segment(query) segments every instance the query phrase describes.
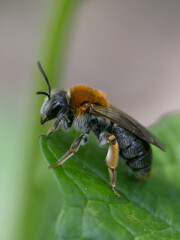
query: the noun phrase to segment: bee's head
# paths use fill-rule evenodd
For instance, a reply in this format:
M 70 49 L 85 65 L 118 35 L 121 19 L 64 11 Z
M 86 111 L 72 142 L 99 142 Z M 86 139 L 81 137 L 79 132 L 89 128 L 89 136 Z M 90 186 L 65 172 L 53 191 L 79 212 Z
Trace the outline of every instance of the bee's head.
M 42 94 L 47 96 L 45 99 L 40 111 L 41 117 L 41 124 L 43 124 L 49 120 L 60 117 L 66 114 L 68 107 L 68 101 L 67 92 L 62 90 L 52 91 L 48 80 L 46 75 L 41 66 L 39 62 L 38 63 L 38 67 L 45 79 L 47 83 L 48 87 L 48 93 L 46 92 L 38 91 L 37 94 Z

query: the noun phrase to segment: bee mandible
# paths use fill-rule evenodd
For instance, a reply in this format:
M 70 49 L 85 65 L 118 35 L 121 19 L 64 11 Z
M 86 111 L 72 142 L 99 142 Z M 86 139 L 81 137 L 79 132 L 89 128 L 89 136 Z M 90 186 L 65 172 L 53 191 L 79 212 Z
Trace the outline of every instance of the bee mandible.
M 50 128 L 47 134 L 40 136 L 48 136 L 61 127 L 68 129 L 73 126 L 77 129 L 81 129 L 83 133 L 76 139 L 75 139 L 70 148 L 60 160 L 48 167 L 51 168 L 62 164 L 76 152 L 78 151 L 79 147 L 87 142 L 90 132 L 92 131 L 98 139 L 100 146 L 107 144 L 109 144 L 107 155 L 105 160 L 107 165 L 113 192 L 120 198 L 120 194 L 116 191 L 116 168 L 118 164 L 119 157 L 123 159 L 125 163 L 133 172 L 137 178 L 144 179 L 148 178 L 151 174 L 152 158 L 152 153 L 150 143 L 165 151 L 165 146 L 147 129 L 134 119 L 125 113 L 110 105 L 105 95 L 102 91 L 98 90 L 82 85 L 75 86 L 69 89 L 69 91 L 57 90 L 52 91 L 47 77 L 39 61 L 37 64 L 40 71 L 44 77 L 48 86 L 48 92 L 39 91 L 36 93 L 46 95 L 46 97 L 40 111 L 41 117 L 41 125 L 52 119 L 56 119 L 52 128 Z

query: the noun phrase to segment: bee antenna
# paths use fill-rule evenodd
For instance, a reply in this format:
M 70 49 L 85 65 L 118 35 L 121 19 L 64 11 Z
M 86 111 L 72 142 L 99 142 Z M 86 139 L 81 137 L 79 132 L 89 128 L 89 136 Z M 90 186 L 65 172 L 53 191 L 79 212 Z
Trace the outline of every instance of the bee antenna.
M 36 92 L 36 94 L 40 95 L 38 94 L 42 94 L 48 96 L 48 97 L 50 101 L 50 97 L 48 93 L 40 91 Z
M 37 65 L 45 80 L 48 86 L 48 89 L 49 93 L 41 92 L 37 92 L 37 94 L 43 94 L 48 96 L 50 101 L 51 89 L 51 87 L 46 74 L 45 73 L 39 61 L 38 60 Z

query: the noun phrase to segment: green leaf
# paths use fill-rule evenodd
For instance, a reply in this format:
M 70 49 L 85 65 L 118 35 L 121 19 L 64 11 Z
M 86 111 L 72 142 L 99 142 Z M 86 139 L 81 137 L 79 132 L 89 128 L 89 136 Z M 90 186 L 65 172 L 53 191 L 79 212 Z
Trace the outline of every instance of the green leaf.
M 157 239 L 161 240 L 170 239 L 180 239 L 180 146 L 180 115 L 173 115 L 165 118 L 157 125 L 152 130 L 167 147 L 166 153 L 153 146 L 153 168 L 152 175 L 147 181 L 140 181 L 135 179 L 132 175 L 128 174 L 126 167 L 119 163 L 117 170 L 117 188 L 122 197 L 119 200 L 116 195 L 112 191 L 106 165 L 104 160 L 107 152 L 107 148 L 100 148 L 92 136 L 87 144 L 81 147 L 77 153 L 62 165 L 50 170 L 56 178 L 63 202 L 59 210 L 59 214 L 54 225 L 54 232 L 58 239 L 101 239 L 106 240 L 117 239 L 128 240 L 132 239 L 141 240 L 147 240 Z M 74 131 L 66 133 L 60 130 L 46 138 L 41 138 L 40 142 L 42 151 L 49 164 L 55 163 L 69 148 L 74 139 L 79 135 Z

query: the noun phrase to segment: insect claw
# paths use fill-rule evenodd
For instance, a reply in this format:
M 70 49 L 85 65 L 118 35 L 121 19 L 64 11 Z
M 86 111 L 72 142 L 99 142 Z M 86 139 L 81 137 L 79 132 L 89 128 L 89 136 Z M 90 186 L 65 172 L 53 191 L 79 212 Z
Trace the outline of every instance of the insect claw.
M 38 134 L 38 137 L 47 137 L 49 135 L 45 134 Z
M 116 188 L 112 188 L 114 193 L 115 193 L 115 194 L 120 200 L 121 197 L 119 193 L 114 189 Z
M 49 165 L 48 167 L 49 169 L 53 167 L 53 163 L 52 165 Z

